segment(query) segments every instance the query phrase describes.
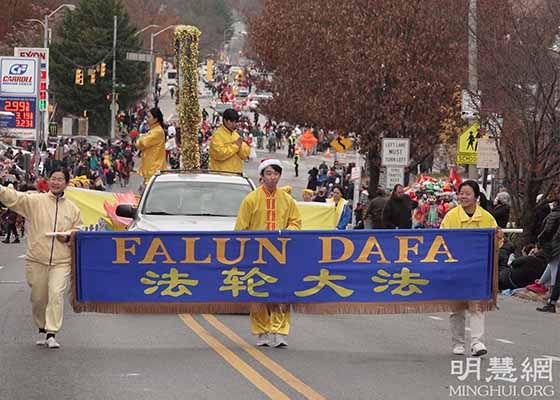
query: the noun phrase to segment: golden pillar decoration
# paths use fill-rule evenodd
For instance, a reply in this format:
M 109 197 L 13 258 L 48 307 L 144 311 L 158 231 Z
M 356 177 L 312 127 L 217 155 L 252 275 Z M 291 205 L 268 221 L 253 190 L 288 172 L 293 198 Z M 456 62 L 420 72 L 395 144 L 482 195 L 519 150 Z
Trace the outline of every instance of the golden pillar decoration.
M 198 92 L 197 88 L 198 78 L 198 70 L 199 40 L 201 33 L 199 29 L 193 26 L 185 26 L 183 25 L 176 28 L 174 34 L 175 54 L 178 77 L 178 101 L 177 110 L 181 135 L 181 153 L 182 169 L 188 170 L 200 168 L 200 155 L 198 141 L 198 135 L 199 125 L 201 121 L 201 113 L 198 98 Z

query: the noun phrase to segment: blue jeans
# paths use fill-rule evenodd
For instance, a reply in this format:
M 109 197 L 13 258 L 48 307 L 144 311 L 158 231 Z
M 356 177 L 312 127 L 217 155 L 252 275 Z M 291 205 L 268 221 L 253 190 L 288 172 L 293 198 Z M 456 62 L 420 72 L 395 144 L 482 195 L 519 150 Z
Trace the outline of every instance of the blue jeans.
M 549 282 L 554 283 L 556 280 L 560 258 L 558 258 L 551 260 L 547 265 L 547 266 L 540 279 L 539 278 L 539 283 L 543 285 L 547 284 Z
M 554 282 L 554 286 L 553 286 L 551 295 L 548 301 L 549 304 L 556 304 L 560 296 L 560 274 L 556 272 L 556 278 Z M 558 266 L 558 262 L 556 265 Z

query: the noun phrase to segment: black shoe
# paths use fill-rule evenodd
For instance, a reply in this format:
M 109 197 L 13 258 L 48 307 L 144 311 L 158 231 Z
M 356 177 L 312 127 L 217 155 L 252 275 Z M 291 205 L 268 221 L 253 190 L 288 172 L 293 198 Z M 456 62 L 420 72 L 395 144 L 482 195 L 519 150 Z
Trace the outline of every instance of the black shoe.
M 9 244 L 10 243 L 9 239 L 6 239 L 1 242 L 4 243 Z
M 556 309 L 555 304 L 547 304 L 542 307 L 540 307 L 536 308 L 537 311 L 544 312 L 556 313 Z
M 14 243 L 20 243 L 20 242 L 19 238 L 16 238 L 12 243 L 16 244 Z

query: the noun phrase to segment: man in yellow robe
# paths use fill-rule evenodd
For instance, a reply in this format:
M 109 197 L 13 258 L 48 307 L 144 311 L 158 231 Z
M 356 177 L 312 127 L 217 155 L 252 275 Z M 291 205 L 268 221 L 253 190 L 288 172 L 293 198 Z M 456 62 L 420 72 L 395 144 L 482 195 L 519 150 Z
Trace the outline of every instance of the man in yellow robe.
M 234 230 L 300 230 L 302 223 L 301 217 L 295 201 L 290 195 L 283 190 L 277 190 L 282 171 L 282 163 L 278 160 L 269 159 L 261 162 L 258 171 L 262 181 L 262 185 L 248 195 L 241 204 Z M 257 346 L 266 346 L 283 347 L 287 346 L 287 338 L 290 328 L 290 304 L 262 304 L 254 304 L 251 310 L 251 327 L 253 335 L 257 335 Z
M 223 114 L 223 124 L 213 133 L 210 144 L 209 153 L 210 158 L 209 165 L 209 170 L 220 171 L 243 173 L 243 162 L 249 158 L 250 152 L 250 147 L 240 136 L 236 130 L 239 119 L 239 113 L 233 109 L 226 109 Z

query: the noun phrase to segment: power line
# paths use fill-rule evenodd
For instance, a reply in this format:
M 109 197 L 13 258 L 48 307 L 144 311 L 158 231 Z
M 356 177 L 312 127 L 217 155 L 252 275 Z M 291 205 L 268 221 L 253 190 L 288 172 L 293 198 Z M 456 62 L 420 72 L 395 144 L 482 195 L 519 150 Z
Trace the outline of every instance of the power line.
M 102 63 L 106 62 L 106 60 L 111 53 L 111 51 L 110 51 L 106 54 L 105 54 L 101 60 L 93 64 L 87 65 L 80 64 L 71 59 L 65 55 L 60 51 L 56 50 L 55 48 L 51 48 L 51 50 L 53 50 L 59 55 L 74 66 L 75 68 L 79 68 L 86 69 L 93 68 Z
M 80 46 L 81 49 L 86 52 L 90 49 L 105 49 L 111 51 L 112 51 L 112 46 L 99 45 L 93 44 L 85 44 L 84 46 L 84 42 L 73 41 L 71 40 L 65 39 L 67 40 L 64 40 L 63 44 L 72 44 Z M 116 51 L 127 51 L 136 52 L 140 50 L 144 50 L 147 54 L 150 50 L 141 48 L 140 49 L 137 47 L 133 48 L 127 47 L 121 47 L 116 49 L 118 50 Z

